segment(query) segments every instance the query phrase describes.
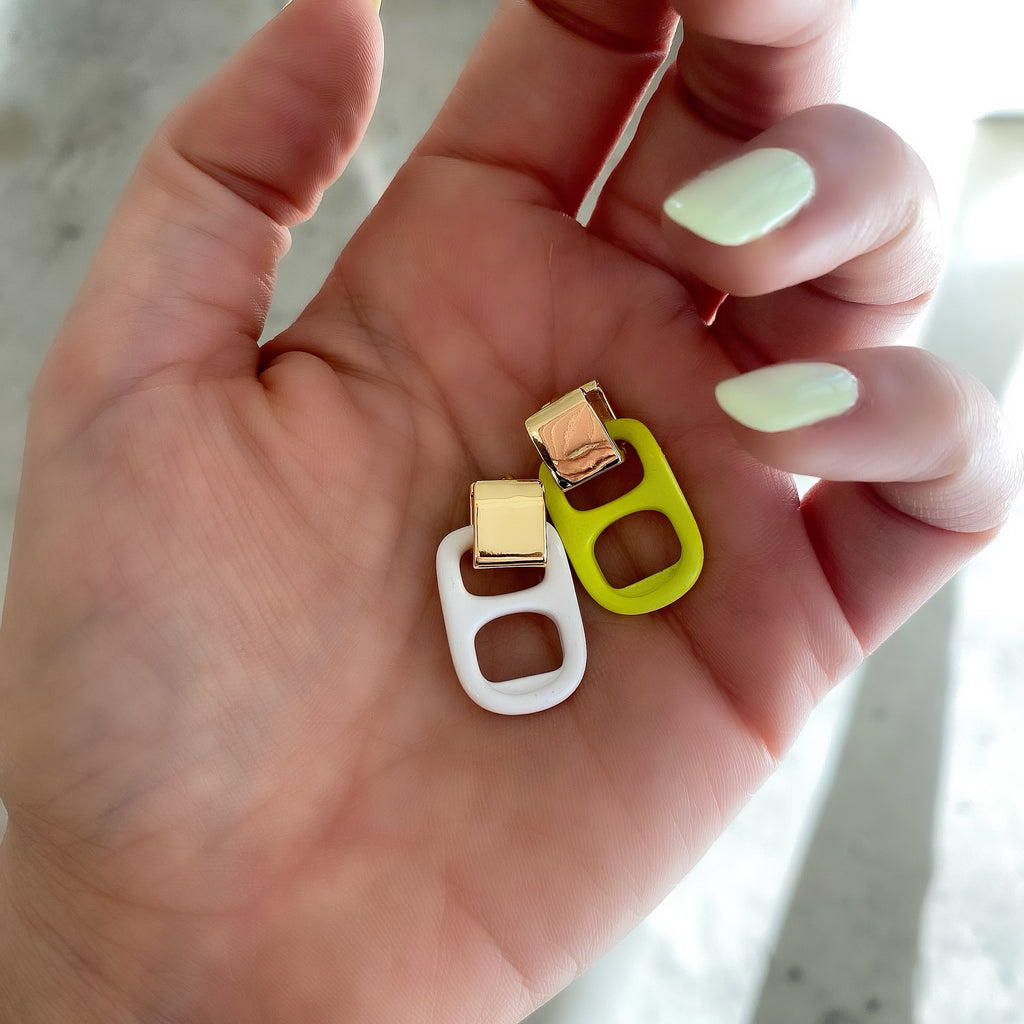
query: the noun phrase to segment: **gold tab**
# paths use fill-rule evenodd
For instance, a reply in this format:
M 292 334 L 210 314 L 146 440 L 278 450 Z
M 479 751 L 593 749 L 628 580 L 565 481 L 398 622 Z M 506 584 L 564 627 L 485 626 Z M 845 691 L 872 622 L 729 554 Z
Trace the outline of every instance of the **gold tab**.
M 494 480 L 476 481 L 471 488 L 471 521 L 473 528 L 473 568 L 503 567 L 544 567 L 547 561 L 546 516 L 543 486 L 539 480 Z
M 604 422 L 615 417 L 603 391 L 596 381 L 591 381 L 545 406 L 526 420 L 526 428 L 541 457 L 560 489 L 564 491 L 583 483 L 601 473 L 622 463 L 624 456 L 609 434 Z

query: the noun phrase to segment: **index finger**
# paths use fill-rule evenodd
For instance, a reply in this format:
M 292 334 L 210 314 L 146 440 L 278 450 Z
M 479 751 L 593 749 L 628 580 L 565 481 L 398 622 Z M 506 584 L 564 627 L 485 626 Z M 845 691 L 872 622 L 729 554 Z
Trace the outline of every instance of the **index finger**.
M 503 0 L 440 114 L 416 150 L 413 157 L 441 157 L 465 159 L 483 166 L 514 172 L 504 177 L 511 193 L 573 214 L 600 170 L 650 80 L 667 56 L 677 19 L 665 0 Z

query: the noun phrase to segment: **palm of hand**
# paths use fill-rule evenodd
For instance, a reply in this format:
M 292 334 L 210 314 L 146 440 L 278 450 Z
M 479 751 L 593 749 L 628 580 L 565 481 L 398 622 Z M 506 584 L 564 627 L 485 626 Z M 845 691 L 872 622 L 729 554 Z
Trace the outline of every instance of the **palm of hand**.
M 265 352 L 263 376 L 144 386 L 108 406 L 61 452 L 26 464 L 23 519 L 33 525 L 15 554 L 6 642 L 26 687 L 52 687 L 52 700 L 30 717 L 13 754 L 31 788 L 14 794 L 21 815 L 90 905 L 114 902 L 145 957 L 180 957 L 175 991 L 198 991 L 211 1020 L 249 1006 L 299 1007 L 323 969 L 338 974 L 338 1006 L 311 1003 L 306 1018 L 360 1004 L 398 969 L 408 979 L 409 1021 L 434 997 L 450 1020 L 552 990 L 615 927 L 624 901 L 643 913 L 764 776 L 816 693 L 848 666 L 856 649 L 807 541 L 789 484 L 739 452 L 710 395 L 731 366 L 673 279 L 593 238 L 565 216 L 512 199 L 491 180 L 503 171 L 414 160 L 343 256 L 326 288 L 297 325 Z M 708 555 L 702 580 L 680 603 L 652 616 L 621 620 L 581 597 L 591 653 L 586 677 L 575 698 L 549 713 L 511 721 L 479 711 L 464 698 L 450 665 L 431 564 L 439 538 L 463 523 L 470 480 L 536 470 L 521 420 L 553 395 L 593 375 L 604 381 L 622 412 L 648 421 L 664 447 L 702 528 Z

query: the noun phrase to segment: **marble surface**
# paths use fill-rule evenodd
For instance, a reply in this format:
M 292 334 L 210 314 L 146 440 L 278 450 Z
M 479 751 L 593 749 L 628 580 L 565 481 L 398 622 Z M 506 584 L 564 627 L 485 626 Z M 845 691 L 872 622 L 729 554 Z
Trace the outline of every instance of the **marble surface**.
M 621 946 L 534 1016 L 534 1024 L 909 1024 L 1019 1024 L 1024 1018 L 1024 766 L 1024 636 L 1019 567 L 1024 565 L 1024 513 L 1019 507 L 998 541 L 820 707 L 779 772 L 754 798 L 688 879 Z M 0 552 L 9 546 L 26 412 L 33 378 L 138 151 L 161 116 L 277 8 L 266 0 L 133 0 L 0 0 L 0 200 L 4 214 L 0 260 Z M 920 0 L 860 0 L 849 97 L 903 131 L 926 157 L 946 202 L 953 253 L 947 279 L 920 334 L 920 342 L 971 367 L 1001 398 L 1024 436 L 1024 233 L 1006 227 L 1024 224 L 1024 121 L 1007 116 L 973 123 L 986 110 L 1024 107 L 1016 46 L 1023 26 L 1013 4 L 978 0 L 967 20 L 958 6 Z M 267 330 L 271 334 L 290 321 L 318 286 L 342 243 L 375 200 L 440 103 L 491 10 L 484 0 L 384 0 L 387 65 L 380 106 L 360 152 L 313 222 L 296 230 Z

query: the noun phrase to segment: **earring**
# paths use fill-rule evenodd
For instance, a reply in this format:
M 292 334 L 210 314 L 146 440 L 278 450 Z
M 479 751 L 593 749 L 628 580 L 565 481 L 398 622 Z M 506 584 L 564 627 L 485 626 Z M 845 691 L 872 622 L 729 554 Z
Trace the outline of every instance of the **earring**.
M 612 612 L 628 615 L 645 614 L 667 606 L 687 592 L 699 576 L 703 563 L 703 545 L 698 526 L 661 448 L 647 427 L 635 419 L 615 419 L 607 397 L 594 380 L 550 403 L 527 419 L 526 428 L 543 461 L 540 471 L 548 513 L 581 583 L 596 602 Z M 670 521 L 681 547 L 679 560 L 661 571 L 618 589 L 609 585 L 596 559 L 595 546 L 599 535 L 613 523 L 633 513 L 648 510 L 660 512 Z M 563 493 L 621 465 L 625 456 L 618 444 L 625 443 L 635 452 L 643 467 L 643 479 L 632 490 L 597 508 L 580 511 L 571 505 Z
M 477 480 L 470 490 L 471 524 L 446 535 L 436 553 L 436 570 L 443 615 L 454 668 L 462 686 L 471 699 L 486 710 L 505 715 L 521 715 L 546 710 L 571 696 L 582 679 L 586 664 L 586 640 L 570 567 L 563 544 L 554 528 L 546 520 L 543 484 L 538 480 Z M 552 671 L 495 683 L 486 679 L 480 668 L 474 640 L 482 626 L 501 617 L 530 612 L 548 617 L 556 624 L 563 653 L 562 666 Z M 474 572 L 491 567 L 544 567 L 544 577 L 537 585 L 509 594 L 482 596 L 471 594 L 463 583 L 460 561 L 472 548 Z

